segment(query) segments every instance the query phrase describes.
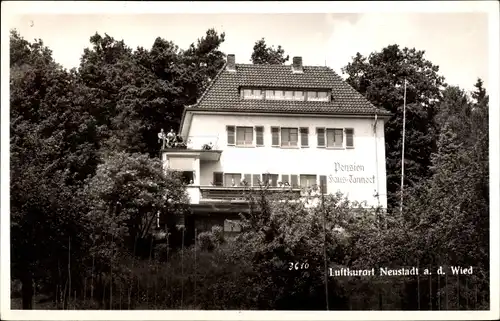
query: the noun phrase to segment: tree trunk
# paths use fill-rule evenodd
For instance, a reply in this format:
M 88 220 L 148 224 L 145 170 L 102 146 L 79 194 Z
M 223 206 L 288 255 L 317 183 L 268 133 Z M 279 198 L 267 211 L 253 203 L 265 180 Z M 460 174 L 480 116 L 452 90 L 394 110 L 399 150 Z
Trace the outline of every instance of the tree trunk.
M 34 291 L 33 284 L 33 277 L 31 273 L 27 271 L 23 274 L 23 275 L 21 279 L 22 289 L 22 308 L 23 310 L 32 309 L 33 307 L 33 295 Z

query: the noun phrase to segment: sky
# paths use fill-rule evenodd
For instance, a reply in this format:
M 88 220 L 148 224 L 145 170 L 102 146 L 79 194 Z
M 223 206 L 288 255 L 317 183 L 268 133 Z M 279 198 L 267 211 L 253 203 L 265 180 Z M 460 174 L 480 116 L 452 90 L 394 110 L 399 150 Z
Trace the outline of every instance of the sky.
M 431 12 L 415 13 L 411 12 L 387 13 L 362 12 L 358 13 L 305 13 L 231 14 L 221 13 L 209 14 L 197 13 L 193 14 L 171 13 L 148 14 L 119 14 L 115 13 L 91 14 L 50 14 L 30 13 L 11 16 L 10 27 L 17 29 L 24 38 L 30 41 L 38 37 L 53 50 L 54 59 L 67 68 L 77 67 L 84 48 L 89 46 L 89 38 L 97 32 L 101 34 L 106 33 L 118 40 L 123 39 L 128 46 L 150 48 L 157 37 L 171 40 L 181 48 L 186 48 L 205 34 L 207 29 L 213 28 L 226 34 L 226 40 L 220 49 L 227 54 L 235 54 L 237 63 L 249 63 L 254 43 L 264 37 L 268 45 L 281 45 L 289 56 L 302 56 L 304 65 L 328 65 L 341 75 L 341 68 L 347 64 L 358 51 L 365 56 L 392 44 L 426 51 L 425 57 L 440 68 L 440 72 L 449 84 L 471 90 L 478 76 L 488 84 L 488 14 L 479 12 Z

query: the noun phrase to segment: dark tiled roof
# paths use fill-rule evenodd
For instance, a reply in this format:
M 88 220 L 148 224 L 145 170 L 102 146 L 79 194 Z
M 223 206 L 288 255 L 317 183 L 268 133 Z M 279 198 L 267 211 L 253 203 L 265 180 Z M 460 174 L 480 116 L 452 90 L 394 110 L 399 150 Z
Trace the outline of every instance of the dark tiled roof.
M 303 73 L 293 73 L 291 65 L 268 65 L 236 64 L 236 72 L 227 70 L 225 65 L 196 104 L 187 108 L 225 111 L 223 110 L 239 111 L 305 113 L 334 114 L 373 114 L 378 110 L 378 114 L 389 114 L 387 110 L 378 109 L 341 78 L 338 74 L 328 67 L 314 66 L 303 66 Z M 255 87 L 263 89 L 267 87 L 273 88 L 294 89 L 332 89 L 332 100 L 328 102 L 296 101 L 260 100 L 242 99 L 239 92 L 240 87 Z

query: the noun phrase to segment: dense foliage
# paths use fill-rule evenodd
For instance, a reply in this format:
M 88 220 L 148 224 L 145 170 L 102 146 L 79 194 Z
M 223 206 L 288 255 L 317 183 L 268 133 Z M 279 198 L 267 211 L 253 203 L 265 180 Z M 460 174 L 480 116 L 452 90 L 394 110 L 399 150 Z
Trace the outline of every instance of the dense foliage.
M 264 189 L 248 194 L 249 208 L 242 216 L 243 233 L 230 238 L 217 226 L 210 232 L 198 233 L 194 246 L 184 247 L 181 231 L 175 227 L 175 215 L 185 212 L 186 194 L 182 180 L 172 173 L 164 174 L 158 154 L 157 133 L 163 128 L 178 127 L 183 107 L 196 101 L 224 63 L 224 54 L 219 49 L 226 36 L 209 29 L 204 36 L 184 51 L 168 40 L 157 38 L 150 49 L 139 48 L 133 50 L 110 36 L 96 34 L 90 38 L 91 47 L 84 50 L 78 70 L 65 70 L 52 59 L 51 51 L 40 40 L 30 43 L 13 30 L 10 40 L 11 257 L 13 285 L 20 281 L 23 308 L 33 308 L 33 297 L 42 294 L 48 297 L 52 308 L 161 308 L 246 309 L 325 309 L 327 289 L 329 309 L 487 309 L 489 294 L 489 180 L 488 97 L 480 78 L 472 95 L 456 87 L 446 86 L 435 65 L 425 59 L 424 52 L 392 45 L 365 58 L 358 54 L 345 68 L 348 82 L 377 106 L 386 108 L 395 114 L 386 126 L 386 146 L 389 198 L 392 206 L 388 210 L 363 208 L 340 195 L 311 196 L 310 202 L 320 205 L 312 208 L 285 193 L 274 198 Z M 386 267 L 473 266 L 475 272 L 469 277 L 375 278 L 329 278 L 325 289 L 325 260 L 327 267 L 359 269 Z M 406 185 L 403 211 L 399 212 L 402 113 L 404 78 L 407 82 Z M 283 49 L 270 47 L 262 39 L 255 44 L 251 59 L 255 64 L 282 64 L 289 60 Z M 159 216 L 167 217 L 167 235 L 152 235 Z
M 276 48 L 273 46 L 269 47 L 266 43 L 264 38 L 261 39 L 254 43 L 253 51 L 251 57 L 251 62 L 254 64 L 276 64 L 281 65 L 285 63 L 289 60 L 289 55 L 285 55 L 285 51 L 280 45 Z
M 395 45 L 390 45 L 378 52 L 374 52 L 367 58 L 359 54 L 353 57 L 353 61 L 343 68 L 343 72 L 348 76 L 346 81 L 377 107 L 384 108 L 394 114 L 385 126 L 387 186 L 389 206 L 399 206 L 399 194 L 401 182 L 401 165 L 403 114 L 404 90 L 406 79 L 406 124 L 405 151 L 405 186 L 412 186 L 429 177 L 430 173 L 430 154 L 435 151 L 439 128 L 435 122 L 435 118 L 442 95 L 442 89 L 445 85 L 444 78 L 438 74 L 439 67 L 433 64 L 424 57 L 425 52 L 407 48 L 402 49 Z

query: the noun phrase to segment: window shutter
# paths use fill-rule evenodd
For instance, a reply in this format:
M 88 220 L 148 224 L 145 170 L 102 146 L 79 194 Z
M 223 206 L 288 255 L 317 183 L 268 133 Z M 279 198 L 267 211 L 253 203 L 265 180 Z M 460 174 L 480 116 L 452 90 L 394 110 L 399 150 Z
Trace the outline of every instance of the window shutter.
M 317 128 L 317 146 L 320 147 L 325 147 L 325 129 L 323 128 Z
M 299 186 L 298 181 L 298 175 L 293 175 L 292 173 L 291 178 L 291 184 L 293 188 L 297 188 Z
M 308 137 L 309 131 L 307 127 L 303 128 L 300 128 L 301 144 L 302 147 L 308 147 Z
M 270 174 L 271 184 L 271 186 L 276 187 L 277 187 L 277 184 L 279 176 L 278 174 Z
M 354 147 L 354 129 L 352 128 L 347 128 L 345 129 L 346 137 L 346 147 L 350 148 Z
M 265 173 L 263 173 L 262 176 L 262 182 L 261 180 L 262 185 L 266 186 L 270 184 L 269 183 L 270 175 Z
M 235 127 L 233 126 L 227 126 L 227 144 L 230 145 L 235 145 Z
M 272 141 L 272 146 L 279 146 L 279 127 L 271 127 Z
M 320 186 L 321 192 L 326 194 L 327 192 L 327 176 L 325 175 L 320 175 Z
M 256 128 L 255 126 L 256 136 L 256 146 L 264 146 L 264 141 L 263 132 L 264 128 L 261 126 L 257 126 Z

